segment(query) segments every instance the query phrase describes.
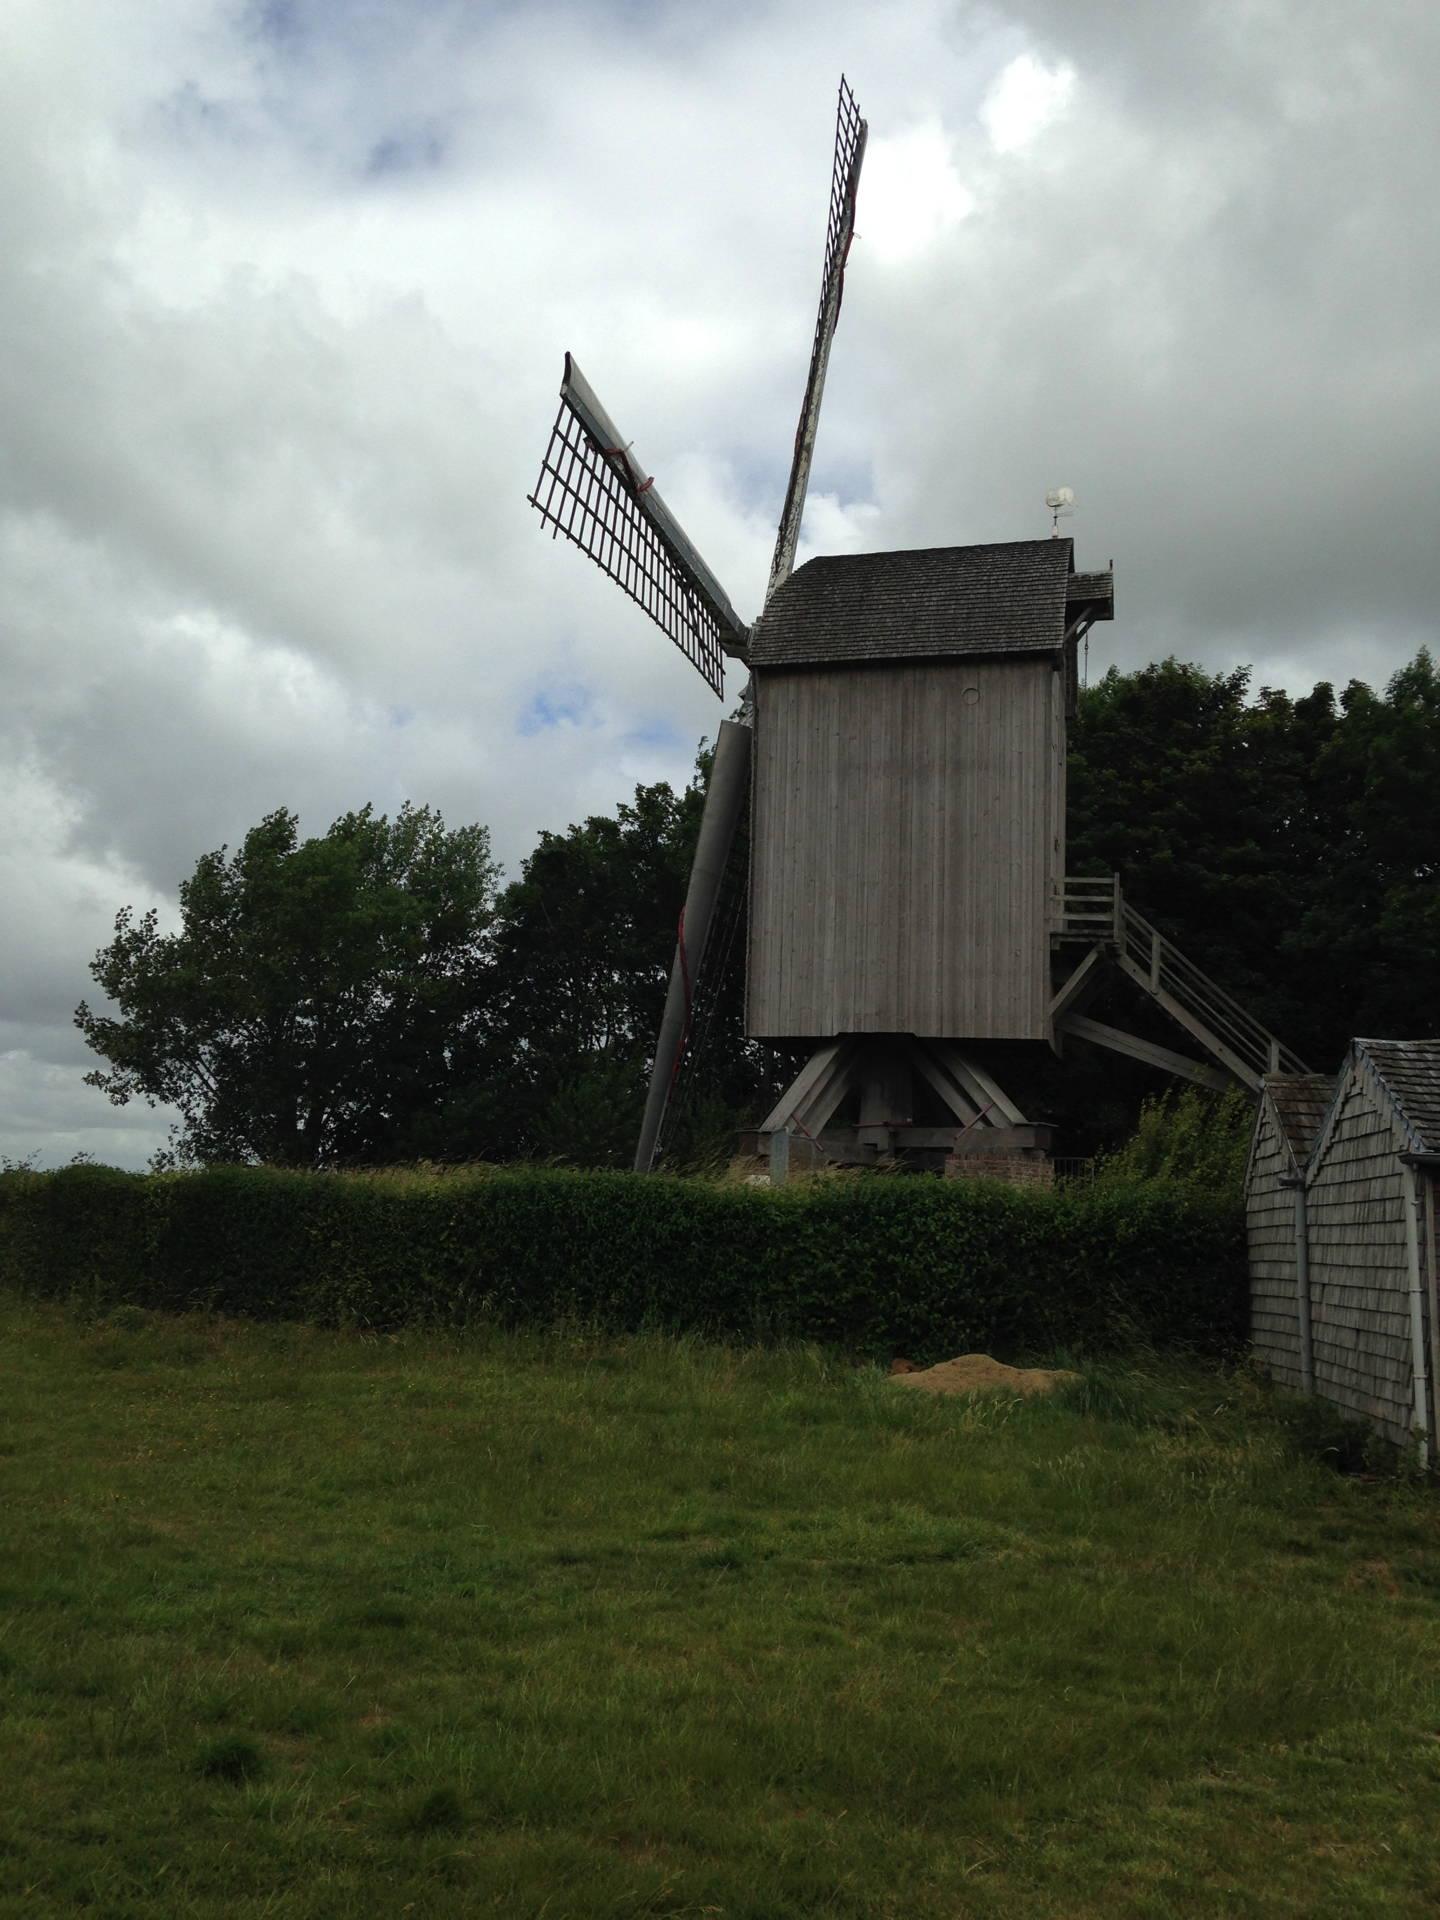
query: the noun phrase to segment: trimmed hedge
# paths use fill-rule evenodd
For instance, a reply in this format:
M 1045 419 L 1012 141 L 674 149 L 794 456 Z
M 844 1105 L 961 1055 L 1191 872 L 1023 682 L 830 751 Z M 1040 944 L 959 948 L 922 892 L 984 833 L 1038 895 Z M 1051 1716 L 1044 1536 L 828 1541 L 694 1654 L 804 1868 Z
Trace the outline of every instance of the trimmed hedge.
M 531 1169 L 323 1175 L 242 1168 L 153 1176 L 80 1165 L 50 1174 L 0 1174 L 0 1279 L 33 1294 L 170 1310 L 196 1309 L 387 1329 L 407 1324 L 459 1325 L 486 1316 L 511 1324 L 579 1318 L 620 1331 L 647 1326 L 744 1338 L 807 1338 L 881 1358 L 900 1351 L 920 1362 L 975 1348 L 1005 1354 L 1105 1345 L 1129 1336 L 1220 1351 L 1244 1340 L 1247 1288 L 1243 1216 L 1235 1205 L 1152 1185 L 1012 1189 L 995 1183 L 873 1177 L 795 1183 L 778 1191 L 669 1177 Z

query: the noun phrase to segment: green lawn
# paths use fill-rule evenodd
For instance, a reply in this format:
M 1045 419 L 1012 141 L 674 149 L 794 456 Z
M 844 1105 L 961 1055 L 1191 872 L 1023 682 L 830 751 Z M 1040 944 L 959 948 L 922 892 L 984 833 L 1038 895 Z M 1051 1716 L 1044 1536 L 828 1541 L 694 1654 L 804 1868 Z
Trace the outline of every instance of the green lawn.
M 937 1402 L 824 1356 L 573 1336 L 386 1339 L 125 1313 L 102 1323 L 0 1300 L 0 1913 L 199 1916 L 873 1916 L 1431 1916 L 1440 1904 L 1440 1525 L 1433 1493 L 1398 1480 L 1347 1480 L 1307 1458 L 1255 1386 L 1211 1373 L 1098 1378 L 1063 1403 Z

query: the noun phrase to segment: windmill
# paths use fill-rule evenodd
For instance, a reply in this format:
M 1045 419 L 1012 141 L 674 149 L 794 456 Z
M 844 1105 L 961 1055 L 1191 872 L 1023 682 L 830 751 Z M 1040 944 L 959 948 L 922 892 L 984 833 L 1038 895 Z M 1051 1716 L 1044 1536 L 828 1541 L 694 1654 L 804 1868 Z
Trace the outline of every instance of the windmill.
M 568 352 L 556 420 L 531 501 L 553 534 L 571 540 L 635 601 L 721 696 L 727 657 L 750 668 L 741 719 L 721 722 L 635 1163 L 649 1171 L 686 1038 L 691 1002 L 735 828 L 748 800 L 751 810 L 746 1023 L 749 1038 L 809 1048 L 805 1064 L 760 1129 L 782 1178 L 792 1135 L 808 1136 L 833 1157 L 861 1162 L 885 1152 L 954 1170 L 957 1159 L 1022 1178 L 1048 1159 L 1049 1129 L 1031 1124 L 975 1054 L 976 1044 L 1024 1040 L 1060 1049 L 1068 1033 L 1212 1083 L 1220 1072 L 1087 1019 L 1080 1009 L 1106 973 L 1129 972 L 1237 1078 L 1251 1074 L 1252 1035 L 1236 1041 L 1230 1002 L 1191 1007 L 1174 957 L 1144 945 L 1154 933 L 1108 883 L 1067 882 L 1064 871 L 1065 735 L 1077 694 L 1077 646 L 1093 622 L 1114 617 L 1111 572 L 1080 573 L 1057 521 L 1073 500 L 1067 487 L 1046 500 L 1055 516 L 1050 539 L 794 561 L 854 223 L 867 127 L 841 78 L 819 312 L 763 611 L 747 626 Z M 1056 966 L 1076 938 L 1091 949 L 1057 981 Z M 1262 1032 L 1264 1058 L 1279 1045 Z

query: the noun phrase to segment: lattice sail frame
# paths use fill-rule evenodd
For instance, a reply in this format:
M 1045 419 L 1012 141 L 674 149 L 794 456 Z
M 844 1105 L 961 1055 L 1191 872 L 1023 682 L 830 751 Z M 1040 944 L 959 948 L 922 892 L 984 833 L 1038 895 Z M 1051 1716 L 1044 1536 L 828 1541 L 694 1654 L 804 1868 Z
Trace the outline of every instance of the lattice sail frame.
M 748 629 L 639 464 L 567 352 L 558 413 L 534 492 L 528 498 L 555 536 L 563 534 L 591 558 L 662 630 L 722 698 L 725 655 L 744 658 Z
M 845 267 L 853 237 L 858 184 L 866 146 L 867 126 L 843 75 L 839 87 L 831 192 L 819 307 L 805 394 L 796 431 L 792 466 L 766 594 L 767 599 L 792 572 L 813 456 L 828 361 L 843 294 Z

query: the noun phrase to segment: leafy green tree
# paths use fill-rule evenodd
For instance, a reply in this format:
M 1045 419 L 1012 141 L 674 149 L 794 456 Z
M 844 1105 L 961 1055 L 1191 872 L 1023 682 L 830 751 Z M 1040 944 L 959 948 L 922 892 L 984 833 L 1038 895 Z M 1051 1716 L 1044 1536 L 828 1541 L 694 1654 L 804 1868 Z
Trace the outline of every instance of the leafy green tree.
M 455 1095 L 415 1134 L 415 1149 L 437 1159 L 555 1158 L 587 1165 L 625 1164 L 633 1151 L 644 1094 L 646 1066 L 655 1037 L 703 799 L 698 784 L 678 794 L 664 782 L 636 789 L 633 803 L 620 803 L 613 816 L 595 815 L 561 833 L 546 832 L 497 902 L 484 1018 L 471 1030 Z
M 207 853 L 180 888 L 180 929 L 162 933 L 156 911 L 119 913 L 112 942 L 96 955 L 91 971 L 119 1017 L 79 1006 L 75 1022 L 108 1066 L 86 1077 L 120 1106 L 136 1096 L 180 1109 L 171 1156 L 183 1163 L 241 1161 L 315 1167 L 383 1161 L 403 1151 L 417 1118 L 448 1098 L 471 1030 L 484 1013 L 497 870 L 483 826 L 447 830 L 437 812 L 406 805 L 392 822 L 367 807 L 339 818 L 323 836 L 300 841 L 296 816 L 278 809 L 248 833 L 239 850 Z
M 1190 1189 L 1198 1195 L 1240 1200 L 1254 1119 L 1254 1102 L 1238 1085 L 1216 1095 L 1191 1086 L 1144 1098 L 1133 1134 L 1119 1147 L 1101 1156 L 1095 1177 L 1108 1186 L 1153 1180 Z
M 544 1099 L 537 1107 L 532 1127 L 531 1148 L 537 1157 L 585 1167 L 629 1167 L 632 1162 L 647 1083 L 646 1059 L 636 1051 L 618 1055 L 602 1051 L 572 1064 L 555 1079 L 540 1086 Z
M 1316 761 L 1316 790 L 1325 851 L 1290 951 L 1311 959 L 1331 1026 L 1346 1028 L 1341 1042 L 1355 1033 L 1416 1038 L 1440 1031 L 1440 831 L 1436 824 L 1436 798 L 1440 793 L 1440 675 L 1427 649 L 1391 678 L 1382 697 L 1361 682 L 1350 683 L 1341 698 L 1341 716 Z
M 1424 650 L 1378 694 L 1356 681 L 1337 699 L 1327 682 L 1300 699 L 1263 687 L 1252 700 L 1247 669 L 1219 675 L 1172 659 L 1124 675 L 1114 670 L 1084 696 L 1071 739 L 1069 869 L 1120 873 L 1128 896 L 1202 968 L 1319 1068 L 1337 1062 L 1350 1036 L 1364 1032 L 1414 1036 L 1434 1031 L 1440 990 L 1440 896 L 1433 796 L 1440 788 L 1440 676 Z
M 708 757 L 702 742 L 695 778 L 679 793 L 666 782 L 641 787 L 610 816 L 595 815 L 561 833 L 546 833 L 498 901 L 485 1017 L 471 1035 L 468 1067 L 452 1099 L 414 1134 L 415 1150 L 435 1158 L 555 1158 L 585 1165 L 628 1165 L 633 1153 L 703 806 Z M 746 864 L 744 843 L 737 845 L 697 994 L 691 1042 L 674 1101 L 669 1139 L 683 1150 L 700 1131 L 712 1138 L 750 1120 L 770 1063 L 744 1041 L 743 907 Z
M 560 834 L 546 832 L 498 902 L 494 1022 L 513 1046 L 538 1060 L 573 1061 L 599 1055 L 645 1054 L 653 1043 L 663 1004 L 678 917 L 685 893 L 704 797 L 698 780 L 678 795 L 666 782 L 636 789 L 633 803 L 620 803 L 613 817 L 594 816 Z
M 1171 658 L 1133 673 L 1110 672 L 1085 696 L 1071 741 L 1069 869 L 1120 873 L 1128 896 L 1200 965 L 1261 1018 L 1274 1025 L 1290 1008 L 1274 964 L 1278 945 L 1300 913 L 1318 856 L 1294 705 L 1285 694 L 1266 689 L 1252 703 L 1247 668 L 1220 675 Z

